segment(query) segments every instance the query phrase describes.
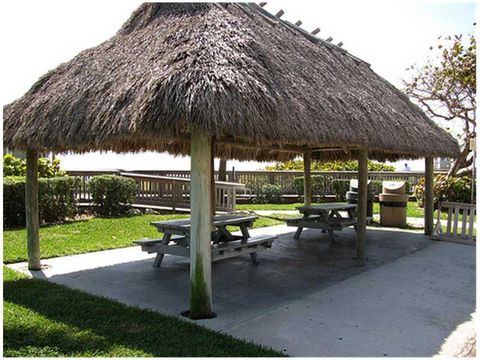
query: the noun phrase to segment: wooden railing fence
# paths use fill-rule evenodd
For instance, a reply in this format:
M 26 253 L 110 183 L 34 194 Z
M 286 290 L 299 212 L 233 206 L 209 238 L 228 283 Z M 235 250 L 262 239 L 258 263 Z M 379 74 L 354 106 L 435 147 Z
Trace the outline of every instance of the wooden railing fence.
M 137 170 L 130 172 L 116 170 L 78 171 L 67 171 L 69 175 L 80 177 L 81 185 L 76 196 L 80 202 L 89 202 L 91 198 L 88 189 L 88 180 L 93 176 L 103 174 L 112 174 L 126 176 L 133 178 L 137 181 L 137 204 L 167 206 L 175 208 L 189 208 L 189 185 L 190 171 L 176 170 Z M 283 194 L 297 194 L 294 183 L 295 178 L 303 175 L 302 171 L 227 171 L 227 182 L 216 182 L 217 210 L 229 211 L 235 209 L 236 195 L 240 193 L 256 194 L 261 187 L 266 184 L 272 184 L 279 185 L 282 189 Z M 388 181 L 408 181 L 412 190 L 419 180 L 424 176 L 424 172 L 389 172 L 373 171 L 368 174 L 369 180 Z M 349 180 L 357 178 L 357 171 L 338 171 L 334 172 L 314 171 L 312 175 L 321 175 L 325 177 L 325 194 L 334 194 L 334 189 L 332 184 L 334 180 Z M 214 177 L 218 180 L 218 171 Z
M 137 191 L 135 203 L 137 205 L 155 206 L 168 207 L 174 210 L 179 209 L 186 209 L 190 208 L 190 179 L 185 177 L 161 176 L 135 172 L 136 173 L 117 171 L 68 171 L 69 175 L 76 176 L 81 178 L 81 184 L 77 194 L 77 198 L 79 202 L 88 203 L 92 200 L 88 188 L 88 180 L 93 176 L 103 174 L 117 175 L 130 178 L 135 180 L 137 185 Z M 235 210 L 236 202 L 236 192 L 244 189 L 244 185 L 237 183 L 215 181 L 216 203 L 216 210 L 221 211 L 231 211 Z
M 476 204 L 471 204 L 452 202 L 440 202 L 437 214 L 437 221 L 432 238 L 442 240 L 475 244 L 475 236 L 474 232 L 475 226 L 475 220 Z M 443 229 L 441 219 L 441 210 L 448 211 L 447 223 L 445 229 Z
M 296 190 L 294 184 L 294 179 L 303 175 L 303 171 L 228 171 L 226 181 L 229 182 L 241 183 L 254 194 L 265 184 L 275 184 L 281 187 L 284 194 L 296 194 Z M 386 181 L 407 181 L 412 189 L 424 175 L 424 173 L 411 171 L 407 172 L 397 172 L 371 171 L 368 175 L 369 180 Z M 311 171 L 312 176 L 321 175 L 325 177 L 325 190 L 327 194 L 334 194 L 334 189 L 331 183 L 335 180 L 349 180 L 357 178 L 357 171 Z M 135 170 L 134 173 L 150 174 L 183 178 L 190 178 L 190 171 L 186 170 Z M 445 172 L 439 171 L 435 174 L 444 174 Z M 218 172 L 214 175 L 218 178 Z

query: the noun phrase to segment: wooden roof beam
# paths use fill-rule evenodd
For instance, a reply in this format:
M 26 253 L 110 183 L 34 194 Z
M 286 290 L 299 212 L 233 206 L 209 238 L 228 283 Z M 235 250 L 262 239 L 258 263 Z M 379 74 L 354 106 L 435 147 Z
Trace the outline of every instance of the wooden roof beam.
M 282 9 L 278 11 L 275 15 L 275 17 L 279 18 L 279 19 L 284 15 L 284 11 Z

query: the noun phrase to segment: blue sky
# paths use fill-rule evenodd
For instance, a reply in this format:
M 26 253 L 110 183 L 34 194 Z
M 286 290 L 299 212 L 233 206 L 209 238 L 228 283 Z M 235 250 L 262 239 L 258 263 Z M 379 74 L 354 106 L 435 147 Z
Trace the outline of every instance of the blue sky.
M 458 32 L 463 33 L 472 32 L 472 26 L 475 16 L 475 6 L 474 2 L 426 2 L 419 6 L 424 15 L 431 17 L 433 21 L 444 26 L 447 31 Z
M 324 38 L 332 36 L 335 43 L 342 41 L 345 49 L 371 63 L 372 69 L 398 87 L 406 76 L 405 69 L 412 64 L 422 64 L 429 55 L 429 45 L 436 43 L 437 36 L 473 32 L 475 15 L 475 3 L 462 1 L 391 0 L 283 1 L 270 1 L 265 8 L 274 14 L 282 8 L 285 12 L 283 18 L 294 22 L 301 19 L 306 30 L 312 30 L 318 26 L 322 31 L 317 35 Z M 120 1 L 85 1 L 81 2 L 53 0 L 34 1 L 29 0 L 20 2 L 0 2 L 2 41 L 2 81 L 1 102 L 6 104 L 21 96 L 45 72 L 70 59 L 83 49 L 94 46 L 112 36 L 141 2 L 136 0 Z M 176 158 L 163 154 L 152 153 L 131 155 L 95 154 L 61 156 L 63 165 L 70 169 L 102 168 L 149 169 L 156 168 L 189 169 L 189 158 Z M 266 164 L 230 162 L 238 169 L 258 169 Z M 412 169 L 422 169 L 423 161 L 414 163 L 410 162 Z

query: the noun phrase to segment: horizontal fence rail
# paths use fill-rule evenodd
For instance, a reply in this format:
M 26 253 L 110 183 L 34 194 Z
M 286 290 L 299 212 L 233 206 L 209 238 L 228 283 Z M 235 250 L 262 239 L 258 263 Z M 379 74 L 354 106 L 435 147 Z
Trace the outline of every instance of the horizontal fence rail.
M 252 194 L 256 194 L 261 187 L 266 184 L 275 184 L 281 187 L 284 194 L 297 194 L 294 183 L 294 178 L 303 176 L 303 171 L 227 171 L 226 181 L 231 182 L 244 184 L 246 188 L 250 190 Z M 417 184 L 420 179 L 424 177 L 424 172 L 418 172 L 414 171 L 404 172 L 370 171 L 368 174 L 368 179 L 378 181 L 407 181 L 411 186 L 411 190 Z M 346 180 L 357 179 L 358 175 L 356 171 L 311 171 L 312 176 L 320 175 L 325 177 L 325 192 L 333 195 L 334 191 L 332 184 L 333 180 Z M 135 170 L 134 173 L 165 176 L 180 178 L 190 178 L 190 170 Z M 438 171 L 434 174 L 446 174 L 446 171 Z M 218 171 L 215 171 L 215 178 L 218 179 Z
M 261 187 L 266 184 L 275 184 L 281 186 L 283 194 L 297 194 L 294 182 L 296 177 L 303 177 L 303 171 L 239 171 L 234 174 L 233 181 L 244 183 L 246 188 L 250 189 L 253 194 L 256 194 Z M 394 172 L 372 171 L 368 173 L 368 180 L 385 181 L 406 181 L 410 184 L 412 189 L 425 174 L 422 172 Z M 357 171 L 312 171 L 310 175 L 314 176 L 319 175 L 324 177 L 325 194 L 334 194 L 333 182 L 336 180 L 348 180 L 357 179 L 358 175 Z
M 136 170 L 127 172 L 122 170 L 88 171 L 73 170 L 66 172 L 70 175 L 80 177 L 81 185 L 77 195 L 78 201 L 91 201 L 87 183 L 92 176 L 104 174 L 121 175 L 134 178 L 137 182 L 137 200 L 139 204 L 150 205 L 154 203 L 164 203 L 166 207 L 175 203 L 177 208 L 183 207 L 189 208 L 189 189 L 190 170 Z M 236 195 L 241 194 L 255 195 L 261 187 L 268 183 L 280 186 L 284 195 L 298 194 L 294 182 L 296 177 L 304 176 L 302 171 L 226 171 L 226 182 L 216 181 L 217 209 L 230 211 L 234 209 Z M 411 192 L 420 179 L 424 177 L 424 172 L 400 172 L 370 171 L 368 175 L 369 180 L 382 181 L 407 181 L 410 185 Z M 325 194 L 334 194 L 333 181 L 338 180 L 346 180 L 357 179 L 357 171 L 313 171 L 311 176 L 320 175 L 324 177 Z M 218 179 L 218 171 L 215 171 L 215 179 Z M 445 172 L 436 172 L 436 174 L 445 174 Z
M 79 202 L 91 202 L 91 196 L 88 189 L 88 181 L 92 176 L 99 175 L 116 175 L 133 179 L 136 183 L 137 187 L 135 205 L 169 207 L 174 210 L 179 209 L 190 209 L 190 178 L 184 177 L 162 176 L 136 172 L 108 171 L 68 171 L 68 175 L 80 177 L 81 183 L 77 193 L 77 198 Z M 215 184 L 216 206 L 216 210 L 221 211 L 234 211 L 236 206 L 236 192 L 244 189 L 244 184 L 216 181 Z

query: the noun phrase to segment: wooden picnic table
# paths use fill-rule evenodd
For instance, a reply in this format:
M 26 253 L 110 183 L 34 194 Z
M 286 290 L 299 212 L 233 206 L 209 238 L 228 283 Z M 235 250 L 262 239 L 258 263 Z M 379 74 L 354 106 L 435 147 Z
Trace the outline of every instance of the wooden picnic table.
M 287 225 L 297 227 L 297 230 L 294 236 L 294 239 L 298 239 L 302 232 L 303 228 L 318 228 L 328 233 L 334 243 L 337 243 L 335 236 L 334 231 L 340 231 L 349 226 L 354 226 L 356 230 L 357 221 L 356 214 L 357 205 L 355 204 L 339 203 L 326 203 L 322 204 L 303 206 L 297 208 L 304 217 L 300 218 L 287 220 Z M 347 212 L 347 217 L 343 216 L 340 212 Z
M 254 263 L 260 262 L 256 253 L 270 247 L 276 236 L 262 235 L 251 237 L 249 233 L 248 228 L 252 226 L 257 217 L 253 215 L 246 216 L 242 215 L 219 215 L 213 217 L 212 226 L 212 261 L 223 259 L 248 253 Z M 190 257 L 190 251 L 189 247 L 191 223 L 190 219 L 183 219 L 179 220 L 158 221 L 150 223 L 160 232 L 164 234 L 161 239 L 147 239 L 135 241 L 135 243 L 142 246 L 142 250 L 151 253 L 157 253 L 153 266 L 158 267 L 160 266 L 165 254 L 169 254 Z M 230 226 L 240 227 L 241 235 L 234 235 L 227 227 Z

